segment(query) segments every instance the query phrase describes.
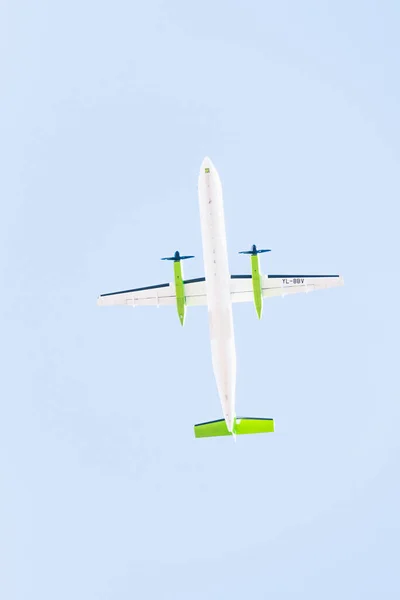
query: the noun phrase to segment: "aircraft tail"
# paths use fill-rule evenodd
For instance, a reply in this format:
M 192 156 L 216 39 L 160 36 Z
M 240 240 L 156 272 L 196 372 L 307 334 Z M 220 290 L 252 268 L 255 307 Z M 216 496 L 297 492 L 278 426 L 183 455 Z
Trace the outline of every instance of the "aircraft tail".
M 228 430 L 225 419 L 221 419 L 194 425 L 194 430 L 196 438 L 225 436 L 274 432 L 274 423 L 273 419 L 265 418 L 236 417 L 233 426 L 232 432 Z

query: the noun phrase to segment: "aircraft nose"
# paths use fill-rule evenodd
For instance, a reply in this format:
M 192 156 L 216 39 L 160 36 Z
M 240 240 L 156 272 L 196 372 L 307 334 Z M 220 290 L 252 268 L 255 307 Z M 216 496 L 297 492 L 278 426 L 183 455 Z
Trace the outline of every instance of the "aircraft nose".
M 210 171 L 213 167 L 213 164 L 211 160 L 207 155 L 203 160 L 201 167 L 201 169 L 202 173 L 206 172 L 206 169 L 210 169 Z

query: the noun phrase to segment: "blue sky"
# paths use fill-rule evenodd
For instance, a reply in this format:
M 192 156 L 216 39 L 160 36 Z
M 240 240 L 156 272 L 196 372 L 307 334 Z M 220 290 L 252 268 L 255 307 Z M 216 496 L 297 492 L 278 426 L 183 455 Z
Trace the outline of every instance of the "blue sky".
M 0 7 L 0 56 L 2 91 L 0 98 L 0 180 L 1 355 L 2 359 L 0 441 L 0 596 L 9 600 L 253 598 L 349 599 L 399 598 L 399 451 L 398 300 L 400 288 L 398 262 L 400 125 L 399 118 L 399 6 L 397 2 L 278 2 L 174 1 L 33 3 L 15 0 Z M 246 272 L 249 262 L 237 253 L 254 243 L 274 250 L 261 260 L 265 272 L 341 272 L 345 278 L 345 288 L 266 302 L 261 323 L 251 305 L 234 306 L 238 364 L 237 403 L 238 413 L 275 418 L 276 434 L 241 438 L 236 445 L 226 439 L 194 440 L 192 423 L 221 417 L 211 365 L 206 310 L 192 309 L 182 330 L 174 310 L 97 309 L 97 294 L 171 280 L 171 266 L 158 259 L 177 250 L 198 257 L 184 265 L 188 278 L 203 275 L 197 188 L 198 169 L 205 154 L 211 156 L 223 183 L 231 271 Z

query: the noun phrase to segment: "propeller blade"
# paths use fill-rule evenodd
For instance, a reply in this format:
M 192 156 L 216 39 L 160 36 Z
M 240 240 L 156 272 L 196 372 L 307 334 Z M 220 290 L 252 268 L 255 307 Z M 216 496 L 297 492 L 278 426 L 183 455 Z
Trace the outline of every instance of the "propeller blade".
M 162 260 L 166 260 L 178 262 L 182 260 L 193 258 L 194 258 L 194 255 L 189 255 L 181 256 L 178 251 L 177 251 L 174 256 L 170 257 L 164 257 L 160 259 Z
M 251 255 L 254 256 L 261 253 L 269 252 L 272 250 L 270 249 L 257 249 L 256 246 L 253 246 L 253 249 L 249 251 L 240 251 L 239 254 Z

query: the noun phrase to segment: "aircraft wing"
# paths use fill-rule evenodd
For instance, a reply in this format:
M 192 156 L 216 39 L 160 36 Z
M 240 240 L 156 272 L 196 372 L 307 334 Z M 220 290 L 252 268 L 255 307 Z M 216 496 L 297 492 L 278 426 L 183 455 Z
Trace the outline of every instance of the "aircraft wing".
M 345 283 L 341 275 L 287 275 L 283 274 L 281 275 L 262 275 L 262 293 L 264 298 L 279 296 L 283 297 L 290 294 L 311 292 L 317 290 L 341 286 Z M 231 292 L 232 302 L 254 302 L 254 296 L 251 275 L 231 275 Z
M 164 283 L 156 285 L 115 292 L 104 294 L 99 296 L 97 302 L 98 306 L 114 306 L 118 305 L 134 307 L 139 306 L 176 306 L 175 283 Z M 184 288 L 187 306 L 206 305 L 207 301 L 205 278 L 198 278 L 184 281 Z

